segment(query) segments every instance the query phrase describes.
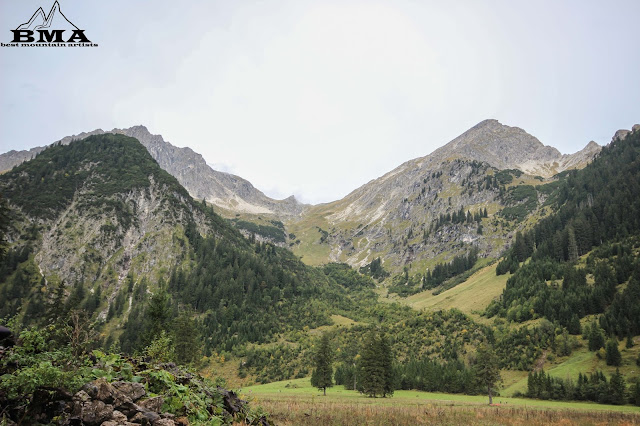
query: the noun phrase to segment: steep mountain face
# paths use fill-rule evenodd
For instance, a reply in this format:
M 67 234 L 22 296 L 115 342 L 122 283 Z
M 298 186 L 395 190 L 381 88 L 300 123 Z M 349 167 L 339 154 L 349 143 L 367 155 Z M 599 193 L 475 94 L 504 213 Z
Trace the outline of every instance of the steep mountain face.
M 12 209 L 12 229 L 10 233 L 13 253 L 27 252 L 30 256 L 26 263 L 36 268 L 42 280 L 40 292 L 45 293 L 59 282 L 71 287 L 84 282 L 93 292 L 100 288 L 109 300 L 122 286 L 127 275 L 134 274 L 154 281 L 166 274 L 166 270 L 185 261 L 185 251 L 195 233 L 227 232 L 224 227 L 217 226 L 171 175 L 163 171 L 136 140 L 120 135 L 100 135 L 86 138 L 67 147 L 59 145 L 47 149 L 34 159 L 0 176 L 0 190 L 9 202 Z M 27 285 L 18 291 L 26 292 L 30 290 Z
M 422 271 L 438 262 L 449 261 L 456 255 L 466 252 L 473 246 L 479 248 L 481 257 L 497 257 L 514 233 L 524 225 L 522 208 L 533 214 L 543 203 L 546 194 L 537 193 L 535 187 L 558 172 L 573 168 L 584 167 L 602 148 L 592 141 L 580 152 L 564 156 L 554 148 L 546 146 L 522 129 L 502 125 L 497 120 L 485 120 L 428 156 L 408 161 L 392 171 L 354 191 L 342 200 L 313 207 L 300 219 L 291 220 L 287 227 L 299 240 L 291 247 L 309 263 L 322 263 L 328 261 L 343 261 L 355 266 L 363 266 L 377 257 L 383 257 L 385 267 L 396 271 L 409 264 Z M 489 217 L 477 218 L 478 213 L 484 213 L 486 208 Z M 524 185 L 527 189 L 514 191 L 518 185 Z M 508 207 L 506 216 L 501 214 Z
M 119 134 L 135 138 L 141 142 L 161 167 L 175 177 L 188 190 L 192 197 L 205 200 L 218 206 L 236 212 L 272 215 L 283 218 L 297 216 L 307 207 L 300 203 L 292 196 L 283 200 L 274 200 L 265 195 L 246 180 L 234 175 L 213 170 L 206 162 L 202 156 L 189 148 L 179 148 L 165 141 L 162 136 L 152 134 L 143 126 L 135 126 L 127 129 L 114 129 L 108 132 L 99 129 L 91 132 L 65 137 L 59 142 L 65 145 L 74 140 L 84 139 L 89 136 L 108 133 Z M 16 165 L 29 160 L 46 147 L 38 147 L 27 151 L 13 151 L 0 155 L 0 171 L 9 170 Z

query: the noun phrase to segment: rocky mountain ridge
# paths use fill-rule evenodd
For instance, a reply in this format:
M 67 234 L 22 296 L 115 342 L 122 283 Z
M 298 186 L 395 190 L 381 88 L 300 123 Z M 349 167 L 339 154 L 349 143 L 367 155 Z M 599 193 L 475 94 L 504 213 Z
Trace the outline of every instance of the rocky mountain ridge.
M 583 168 L 602 148 L 593 141 L 576 153 L 563 155 L 555 148 L 543 145 L 538 139 L 519 128 L 502 125 L 496 120 L 485 120 L 427 156 L 408 161 L 393 170 L 355 190 L 341 200 L 316 206 L 301 205 L 292 197 L 279 201 L 268 198 L 245 180 L 236 176 L 212 170 L 201 156 L 189 148 L 176 148 L 158 135 L 152 135 L 143 125 L 106 132 L 99 130 L 63 138 L 59 143 L 63 144 L 95 134 L 124 134 L 140 140 L 160 166 L 174 176 L 196 198 L 204 199 L 225 210 L 227 214 L 247 213 L 246 220 L 262 220 L 259 215 L 274 216 L 285 223 L 289 239 L 285 244 L 311 264 L 339 261 L 362 267 L 378 255 L 388 259 L 387 266 L 394 270 L 419 261 L 423 268 L 436 261 L 445 261 L 473 246 L 479 247 L 483 257 L 497 257 L 508 240 L 524 225 L 505 222 L 499 214 L 506 207 L 514 208 L 530 200 L 527 206 L 534 209 L 544 201 L 544 196 L 513 200 L 504 192 L 514 185 L 534 186 L 552 180 L 555 174 L 570 169 Z M 0 155 L 0 170 L 6 170 L 34 156 L 43 148 L 35 148 L 29 151 L 11 152 Z M 491 216 L 478 223 L 441 223 L 441 219 L 463 210 L 466 214 L 488 211 Z M 496 176 L 504 170 L 512 170 L 509 180 L 519 179 L 513 183 L 497 182 Z M 619 130 L 613 138 L 624 138 L 629 131 Z
M 60 143 L 66 145 L 75 140 L 83 139 L 89 136 L 109 133 L 120 134 L 135 138 L 141 142 L 162 168 L 174 176 L 189 192 L 191 196 L 197 199 L 203 199 L 215 205 L 234 212 L 273 215 L 284 218 L 298 215 L 305 209 L 305 205 L 298 202 L 294 196 L 281 200 L 275 200 L 268 197 L 256 188 L 248 181 L 238 176 L 214 170 L 208 165 L 202 156 L 188 147 L 180 148 L 165 141 L 161 135 L 152 135 L 145 126 L 138 125 L 127 129 L 114 129 L 106 132 L 100 129 L 66 137 L 54 143 Z M 8 170 L 17 165 L 29 160 L 47 147 L 35 147 L 27 151 L 11 151 L 0 155 L 0 172 Z

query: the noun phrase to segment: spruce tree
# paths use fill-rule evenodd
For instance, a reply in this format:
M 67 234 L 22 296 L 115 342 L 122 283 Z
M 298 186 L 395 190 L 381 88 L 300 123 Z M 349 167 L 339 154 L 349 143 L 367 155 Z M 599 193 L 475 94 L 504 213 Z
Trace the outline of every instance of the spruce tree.
M 152 297 L 145 312 L 144 330 L 142 336 L 142 346 L 147 346 L 160 335 L 161 331 L 166 331 L 170 317 L 170 303 L 169 296 L 164 288 L 161 287 Z
M 362 350 L 361 365 L 363 374 L 361 380 L 361 384 L 363 393 L 370 397 L 375 397 L 383 394 L 385 380 L 384 375 L 384 369 L 381 360 L 379 341 L 374 332 L 371 332 L 364 341 L 364 345 Z
M 381 359 L 381 364 L 383 372 L 383 391 L 382 393 L 383 397 L 392 396 L 394 392 L 394 383 L 393 358 L 390 345 L 385 335 L 382 335 L 379 340 L 379 351 Z
M 193 310 L 188 307 L 183 307 L 175 322 L 173 329 L 174 334 L 173 339 L 175 346 L 175 354 L 177 362 L 183 364 L 188 364 L 197 361 L 201 353 L 202 347 L 199 329 L 195 319 Z
M 324 333 L 321 339 L 318 350 L 315 357 L 315 368 L 312 374 L 311 381 L 311 385 L 321 390 L 326 397 L 326 387 L 333 387 L 332 375 L 333 377 L 333 370 L 332 363 L 333 355 L 330 346 L 329 337 L 327 333 Z
M 492 347 L 485 343 L 483 343 L 478 348 L 476 354 L 475 366 L 474 366 L 476 375 L 479 385 L 487 390 L 489 398 L 489 404 L 492 404 L 493 396 L 493 392 L 502 381 L 500 373 L 498 358 Z
M 364 393 L 371 397 L 392 395 L 395 387 L 395 380 L 393 368 L 393 359 L 390 344 L 385 336 L 372 331 L 365 340 L 360 363 L 362 371 L 361 386 Z
M 600 349 L 600 348 L 604 346 L 604 336 L 600 328 L 597 323 L 593 322 L 590 327 L 588 331 L 588 346 L 590 351 L 596 351 Z
M 616 339 L 612 338 L 607 342 L 606 347 L 606 361 L 607 365 L 620 366 L 622 361 L 621 355 L 618 348 L 618 344 Z
M 622 405 L 626 403 L 626 386 L 624 378 L 617 368 L 616 371 L 612 376 L 610 380 L 611 402 L 617 405 Z

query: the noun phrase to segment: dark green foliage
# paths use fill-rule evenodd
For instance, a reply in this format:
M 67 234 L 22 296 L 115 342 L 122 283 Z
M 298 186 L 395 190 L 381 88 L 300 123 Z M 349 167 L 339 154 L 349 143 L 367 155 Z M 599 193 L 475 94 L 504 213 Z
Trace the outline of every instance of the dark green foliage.
M 387 339 L 384 335 L 374 331 L 371 331 L 364 341 L 360 362 L 360 367 L 362 370 L 362 375 L 360 381 L 363 393 L 370 397 L 375 397 L 379 395 L 383 397 L 393 394 L 394 387 L 394 375 L 392 363 L 393 356 Z
M 7 253 L 8 249 L 7 237 L 6 235 L 8 231 L 9 227 L 10 220 L 9 215 L 9 209 L 5 199 L 0 192 L 0 261 L 2 261 Z
M 86 358 L 84 354 L 75 357 L 68 339 L 59 344 L 60 339 L 69 329 L 68 325 L 61 323 L 55 327 L 51 326 L 41 329 L 33 327 L 23 330 L 19 336 L 19 344 L 9 351 L 7 355 L 0 360 L 0 375 L 2 379 L 0 383 L 0 389 L 8 393 L 9 398 L 19 398 L 31 394 L 40 387 L 58 387 L 76 392 L 86 380 L 90 371 L 86 366 Z
M 326 395 L 326 389 L 333 386 L 333 369 L 332 365 L 333 357 L 333 351 L 330 345 L 328 333 L 324 333 L 321 339 L 316 352 L 314 362 L 314 369 L 311 378 L 311 385 L 323 391 L 324 395 Z
M 169 290 L 177 300 L 190 305 L 198 312 L 206 312 L 203 323 L 203 331 L 207 335 L 206 350 L 230 351 L 236 346 L 246 342 L 267 342 L 275 333 L 291 328 L 301 328 L 306 325 L 312 328 L 329 323 L 327 300 L 331 300 L 338 304 L 349 305 L 350 298 L 338 295 L 344 294 L 344 290 L 318 270 L 304 265 L 289 251 L 267 244 L 256 244 L 256 252 L 243 250 L 223 239 L 205 238 L 195 256 L 195 265 L 189 270 L 178 270 L 173 272 L 169 281 Z
M 323 270 L 326 275 L 331 278 L 337 283 L 348 289 L 353 289 L 374 288 L 375 284 L 371 277 L 359 273 L 353 269 L 348 264 L 342 263 L 329 263 L 324 266 Z
M 496 330 L 497 338 L 496 336 L 494 347 L 500 361 L 500 367 L 505 368 L 523 370 L 529 370 L 533 366 L 535 362 L 542 354 L 544 348 L 554 347 L 556 344 L 555 326 L 546 320 L 543 320 L 538 327 L 522 327 L 515 329 L 511 329 L 500 327 Z
M 162 366 L 133 358 L 125 358 L 117 353 L 106 353 L 96 350 L 89 354 L 86 348 L 77 352 L 74 348 L 78 335 L 82 335 L 83 327 L 77 328 L 78 323 L 62 321 L 58 325 L 41 328 L 32 327 L 21 331 L 17 346 L 7 348 L 0 360 L 0 391 L 3 395 L 2 423 L 17 424 L 49 424 L 68 423 L 68 418 L 73 406 L 70 397 L 64 397 L 56 402 L 44 405 L 38 398 L 50 392 L 66 395 L 74 394 L 84 385 L 97 379 L 104 383 L 119 381 L 145 383 L 147 396 L 160 395 L 164 401 L 163 410 L 176 417 L 186 417 L 191 424 L 226 424 L 237 423 L 257 425 L 269 424 L 261 410 L 255 411 L 242 402 L 233 413 L 226 413 L 222 395 L 228 392 L 219 387 L 220 383 L 213 383 L 192 372 L 173 368 L 169 371 Z M 60 417 L 51 417 L 64 411 Z
M 603 328 L 619 337 L 640 335 L 640 261 L 634 262 L 634 269 L 633 274 L 626 288 L 620 293 L 616 292 L 611 304 L 602 317 L 601 321 Z
M 601 371 L 597 371 L 588 375 L 579 374 L 577 382 L 569 378 L 565 379 L 553 377 L 543 371 L 529 373 L 526 397 L 539 399 L 592 401 L 604 404 L 611 404 L 620 405 L 625 404 L 627 400 L 626 393 L 626 386 L 624 378 L 617 368 L 609 382 Z
M 18 313 L 24 300 L 38 285 L 41 281 L 38 270 L 32 257 L 27 258 L 26 260 L 16 265 L 6 264 L 10 262 L 19 262 L 23 257 L 19 254 L 13 258 L 14 251 L 12 249 L 4 260 L 6 274 L 12 272 L 12 273 L 6 277 L 4 283 L 0 282 L 0 300 L 3 300 L 0 304 L 0 317 L 7 317 L 12 316 Z
M 537 207 L 538 203 L 537 191 L 532 185 L 520 185 L 511 188 L 506 192 L 503 198 L 505 203 L 507 205 L 500 213 L 500 215 L 508 220 L 522 221 L 524 219 Z
M 587 330 L 588 347 L 590 351 L 596 351 L 605 346 L 605 340 L 603 332 L 596 322 L 593 322 Z
M 383 268 L 382 263 L 380 257 L 376 258 L 370 263 L 360 268 L 360 273 L 371 276 L 373 279 L 381 280 L 389 276 L 389 273 Z
M 440 392 L 470 394 L 476 394 L 480 392 L 475 374 L 475 370 L 465 365 L 464 361 L 458 360 L 454 360 L 447 362 L 440 362 L 428 359 L 423 359 L 419 360 L 413 360 L 397 364 L 394 369 L 398 384 L 398 389 L 411 390 L 417 390 L 431 392 Z
M 482 218 L 486 218 L 487 214 L 486 207 L 484 210 L 480 210 L 472 214 L 470 211 L 466 211 L 462 206 L 459 210 L 452 213 L 440 214 L 438 218 L 430 227 L 430 232 L 435 232 L 442 227 L 446 225 L 466 224 L 469 225 L 476 223 L 480 223 Z
M 405 297 L 427 289 L 433 289 L 439 286 L 443 285 L 444 289 L 452 288 L 460 282 L 452 279 L 462 275 L 473 268 L 477 261 L 478 257 L 478 248 L 472 248 L 468 253 L 461 255 L 455 256 L 451 262 L 445 263 L 437 263 L 433 269 L 428 271 L 424 275 L 418 274 L 409 277 L 409 271 L 406 267 L 403 274 L 395 275 L 389 288 L 389 292 Z
M 640 269 L 640 262 L 634 261 L 632 249 L 625 249 L 625 241 L 635 241 L 640 231 L 640 132 L 634 132 L 623 141 L 618 140 L 603 149 L 593 162 L 582 170 L 567 172 L 552 187 L 542 186 L 537 190 L 549 196 L 547 203 L 555 208 L 557 212 L 540 221 L 530 233 L 536 248 L 531 254 L 532 260 L 529 265 L 522 267 L 510 278 L 501 300 L 491 305 L 486 313 L 506 315 L 508 310 L 514 312 L 513 320 L 522 321 L 533 318 L 533 313 L 571 328 L 575 332 L 575 315 L 581 318 L 586 315 L 603 313 L 601 324 L 605 331 L 621 337 L 640 334 L 640 284 L 637 279 L 632 279 L 622 295 L 617 293 L 616 286 L 626 281 L 634 270 Z M 584 273 L 569 266 L 563 266 L 563 262 L 572 262 L 595 246 L 599 246 L 588 259 L 588 271 L 594 274 L 595 286 L 587 285 L 583 277 Z M 528 253 L 522 250 L 522 244 L 516 244 L 497 268 L 499 273 L 514 269 L 511 265 Z M 545 283 L 554 278 L 565 278 L 561 286 Z M 554 270 L 553 277 L 543 271 Z
M 578 334 L 578 319 L 588 315 L 616 311 L 616 315 L 604 314 L 603 327 L 608 331 L 614 331 L 622 337 L 629 331 L 633 332 L 629 327 L 636 322 L 632 315 L 638 308 L 632 303 L 625 301 L 616 292 L 616 280 L 614 272 L 621 258 L 595 261 L 591 261 L 592 266 L 587 269 L 577 268 L 569 264 L 561 263 L 551 259 L 538 259 L 534 258 L 526 265 L 520 267 L 514 275 L 509 278 L 501 299 L 491 303 L 486 312 L 491 316 L 497 314 L 519 322 L 538 317 L 544 317 L 552 321 L 557 321 L 563 326 L 568 328 L 574 334 Z M 586 278 L 587 272 L 592 272 L 595 280 L 595 285 L 588 284 Z M 634 291 L 635 286 L 630 286 L 629 293 L 630 301 L 637 300 Z M 615 317 L 629 317 L 628 322 L 618 322 Z M 612 324 L 626 325 L 625 329 L 619 327 L 615 329 Z M 619 300 L 607 310 L 613 299 Z M 557 284 L 562 278 L 562 285 Z M 504 260 L 499 266 L 504 264 Z
M 477 349 L 474 366 L 475 375 L 479 386 L 487 391 L 489 398 L 489 404 L 492 404 L 492 399 L 496 389 L 502 382 L 501 374 L 500 373 L 499 360 L 496 353 L 490 345 L 483 343 Z
M 622 358 L 618 348 L 618 341 L 614 338 L 608 341 L 606 345 L 606 357 L 605 357 L 607 365 L 616 366 L 621 366 Z
M 499 182 L 500 185 L 505 185 L 510 184 L 513 180 L 514 175 L 517 178 L 521 176 L 523 172 L 517 169 L 509 169 L 497 171 L 494 175 L 495 179 Z
M 123 194 L 135 188 L 146 188 L 150 186 L 149 176 L 153 175 L 157 184 L 165 186 L 170 197 L 175 193 L 187 198 L 188 194 L 178 183 L 176 179 L 160 168 L 147 151 L 136 139 L 121 135 L 106 134 L 91 136 L 83 140 L 71 142 L 68 146 L 56 145 L 45 149 L 32 160 L 15 167 L 9 172 L 0 177 L 0 186 L 7 198 L 30 216 L 52 218 L 70 203 L 78 189 L 84 188 L 90 192 L 99 207 L 114 209 L 124 223 L 135 220 L 135 213 L 122 203 L 107 201 L 107 197 L 117 194 Z
M 631 394 L 630 397 L 630 403 L 631 403 L 637 406 L 640 406 L 640 382 L 637 382 L 632 388 Z
M 171 327 L 173 334 L 173 339 L 175 350 L 176 361 L 180 364 L 189 364 L 198 361 L 201 355 L 202 347 L 202 338 L 197 321 L 194 317 L 195 313 L 190 307 L 183 307 Z
M 252 222 L 236 219 L 232 219 L 231 221 L 237 228 L 242 229 L 254 234 L 262 236 L 277 243 L 284 243 L 286 240 L 286 234 L 283 228 L 274 226 L 257 224 Z M 281 221 L 276 223 L 282 225 Z
M 142 346 L 146 346 L 159 336 L 162 331 L 168 332 L 169 323 L 172 318 L 172 314 L 169 295 L 161 285 L 160 288 L 151 298 L 145 311 L 142 335 Z
M 618 368 L 617 368 L 615 373 L 611 377 L 610 381 L 611 395 L 610 397 L 613 404 L 621 405 L 626 403 L 627 398 L 626 395 L 627 392 L 625 380 Z

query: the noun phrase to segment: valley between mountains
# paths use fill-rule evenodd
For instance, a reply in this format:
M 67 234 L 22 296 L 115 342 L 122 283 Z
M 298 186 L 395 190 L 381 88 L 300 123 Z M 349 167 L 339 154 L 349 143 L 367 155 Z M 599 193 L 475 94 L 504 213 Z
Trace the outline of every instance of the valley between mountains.
M 290 380 L 332 392 L 331 387 L 355 389 L 369 396 L 389 396 L 399 390 L 498 395 L 640 406 L 640 125 L 616 132 L 606 147 L 590 142 L 575 154 L 562 154 L 521 129 L 487 119 L 426 156 L 410 160 L 331 204 L 303 205 L 293 197 L 274 201 L 241 177 L 213 170 L 201 155 L 188 148 L 178 148 L 142 126 L 108 131 L 94 130 L 27 151 L 0 154 L 2 260 L 0 264 L 0 317 L 24 343 L 36 332 L 56 343 L 59 351 L 93 359 L 117 354 L 121 367 L 111 369 L 113 379 L 125 380 L 126 357 L 141 357 L 148 363 L 187 365 L 207 378 L 235 388 Z M 67 378 L 71 367 L 42 348 L 30 352 L 18 343 L 10 358 L 1 358 L 0 400 L 8 407 L 30 406 L 38 389 L 63 388 L 75 394 L 83 384 Z M 166 392 L 164 409 L 193 421 L 206 414 L 188 411 Z M 262 413 L 246 411 L 247 422 L 269 421 Z M 55 329 L 76 330 L 75 341 L 55 334 Z M 321 380 L 322 359 L 329 360 L 329 380 Z M 48 371 L 39 383 L 29 378 L 45 365 Z M 231 419 L 207 407 L 207 413 L 228 423 Z M 97 380 L 88 369 L 74 376 Z M 130 373 L 127 380 L 147 375 Z

